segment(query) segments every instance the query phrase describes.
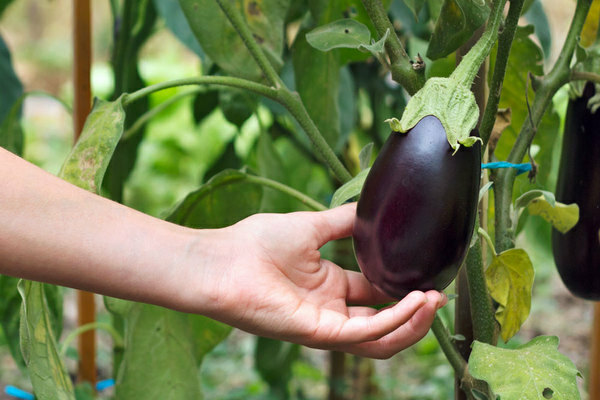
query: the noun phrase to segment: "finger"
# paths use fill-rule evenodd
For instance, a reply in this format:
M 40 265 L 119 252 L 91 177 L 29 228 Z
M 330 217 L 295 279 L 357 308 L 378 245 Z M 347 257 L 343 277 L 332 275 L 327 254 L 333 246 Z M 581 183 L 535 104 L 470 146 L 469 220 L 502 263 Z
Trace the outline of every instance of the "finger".
M 396 301 L 397 300 L 385 294 L 372 285 L 362 273 L 354 271 L 345 270 L 348 283 L 348 291 L 346 295 L 346 300 L 349 304 L 372 305 L 382 304 L 388 302 Z
M 307 221 L 313 225 L 316 234 L 317 244 L 319 248 L 329 241 L 344 238 L 351 235 L 356 211 L 356 203 L 351 203 L 334 208 L 329 210 L 317 212 L 303 213 L 302 217 L 307 219 Z
M 360 343 L 344 345 L 335 350 L 347 352 L 361 356 L 382 359 L 386 359 L 411 346 L 423 338 L 427 333 L 431 326 L 437 310 L 447 302 L 438 292 L 431 291 L 426 293 L 427 297 L 430 300 L 414 314 L 407 322 L 391 333 L 376 340 Z
M 366 316 L 354 316 L 342 322 L 341 327 L 328 326 L 324 325 L 325 332 L 338 331 L 337 335 L 332 339 L 341 345 L 376 340 L 388 334 L 407 322 L 427 301 L 427 296 L 422 292 L 416 291 L 411 293 L 398 303 L 390 308 L 380 310 L 372 315 Z M 325 335 L 324 339 L 331 340 L 331 336 Z

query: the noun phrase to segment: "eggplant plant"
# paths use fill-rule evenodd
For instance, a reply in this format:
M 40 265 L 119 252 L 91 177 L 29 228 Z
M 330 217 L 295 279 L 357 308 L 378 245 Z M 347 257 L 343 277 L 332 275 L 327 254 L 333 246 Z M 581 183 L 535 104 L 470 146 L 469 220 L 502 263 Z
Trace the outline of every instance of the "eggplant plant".
M 566 236 L 554 235 L 555 253 L 565 259 L 564 248 L 575 245 L 558 243 L 588 224 L 588 205 L 574 205 L 582 199 L 565 195 L 569 167 L 598 172 L 597 136 L 577 148 L 583 155 L 563 155 L 556 198 L 551 173 L 560 124 L 553 98 L 570 83 L 600 84 L 597 53 L 589 50 L 598 37 L 598 7 L 592 9 L 592 0 L 578 0 L 566 36 L 551 39 L 563 42 L 559 56 L 545 69 L 544 52 L 550 48 L 543 8 L 539 0 L 415 0 L 255 1 L 227 0 L 111 0 L 113 35 L 112 64 L 115 84 L 112 96 L 95 101 L 80 138 L 60 170 L 61 178 L 145 212 L 144 202 L 125 196 L 132 170 L 140 163 L 140 146 L 148 139 L 145 130 L 162 110 L 186 99 L 194 126 L 201 131 L 216 114 L 234 133 L 221 140 L 221 150 L 205 160 L 197 188 L 159 212 L 171 222 L 195 228 L 225 227 L 255 213 L 322 210 L 355 200 L 359 201 L 352 243 L 345 241 L 323 250 L 341 266 L 361 270 L 376 287 L 399 300 L 412 290 L 447 289 L 462 270 L 467 286 L 455 285 L 457 311 L 470 314 L 468 326 L 454 326 L 440 314 L 431 328 L 455 375 L 459 388 L 456 399 L 580 399 L 577 367 L 559 351 L 557 336 L 540 336 L 516 347 L 509 344 L 530 314 L 535 265 L 516 237 L 525 219 L 541 217 Z M 229 335 L 232 328 L 208 318 L 105 297 L 112 322 L 82 328 L 108 330 L 115 342 L 113 369 L 116 399 L 200 398 L 203 390 L 197 372 L 206 355 Z M 94 395 L 71 382 L 60 340 L 62 303 L 60 288 L 1 276 L 0 325 L 15 360 L 29 375 L 37 398 L 90 398 Z M 196 75 L 147 85 L 139 71 L 140 50 L 153 33 L 162 28 L 168 29 L 199 59 L 203 70 Z M 301 353 L 299 346 L 258 337 L 254 366 L 269 388 L 267 398 L 305 398 L 290 389 L 294 365 Z M 11 65 L 10 53 L 0 37 L 0 72 L 7 95 L 0 96 L 0 145 L 20 155 L 23 151 L 23 134 L 20 125 L 23 89 Z M 572 276 L 597 298 L 600 288 L 596 253 L 587 269 L 573 270 L 556 260 L 562 275 Z M 330 398 L 344 399 L 343 368 L 332 368 Z M 476 101 L 474 80 L 482 72 L 490 91 L 487 99 Z M 576 194 L 597 193 L 598 174 L 581 181 Z M 198 158 L 202 150 L 177 147 L 178 157 Z M 596 225 L 586 237 L 599 238 Z M 255 125 L 253 138 L 246 134 L 251 123 Z M 523 15 L 532 25 L 518 25 Z M 85 172 L 78 162 L 86 156 Z M 485 202 L 491 190 L 494 203 Z M 597 129 L 597 114 L 590 124 Z M 586 158 L 585 168 L 576 162 Z M 519 173 L 528 170 L 529 179 Z

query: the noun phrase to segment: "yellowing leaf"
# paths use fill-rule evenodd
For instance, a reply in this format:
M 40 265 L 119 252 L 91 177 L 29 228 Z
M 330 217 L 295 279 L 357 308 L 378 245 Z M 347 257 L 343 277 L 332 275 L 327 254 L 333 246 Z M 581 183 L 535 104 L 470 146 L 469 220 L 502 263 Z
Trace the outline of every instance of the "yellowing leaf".
M 496 256 L 485 272 L 487 285 L 492 297 L 499 305 L 495 316 L 501 327 L 501 335 L 505 343 L 516 334 L 529 315 L 531 304 L 531 295 L 534 277 L 534 269 L 527 253 L 521 249 L 510 249 Z
M 528 204 L 528 210 L 531 215 L 539 215 L 547 221 L 552 224 L 555 229 L 562 233 L 565 233 L 575 226 L 579 218 L 579 208 L 577 204 L 572 204 L 566 205 L 557 201 L 553 207 L 543 195 L 539 197 L 534 199 Z
M 600 13 L 600 0 L 593 0 L 591 7 L 589 11 L 580 36 L 581 37 L 580 42 L 581 46 L 587 47 L 593 44 L 596 37 L 596 33 L 599 27 Z

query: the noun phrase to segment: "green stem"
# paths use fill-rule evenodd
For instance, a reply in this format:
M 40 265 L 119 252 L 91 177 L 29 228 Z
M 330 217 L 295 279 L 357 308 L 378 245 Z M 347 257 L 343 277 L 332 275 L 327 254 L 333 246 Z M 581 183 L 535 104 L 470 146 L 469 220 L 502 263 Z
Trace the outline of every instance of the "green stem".
M 498 39 L 498 47 L 495 65 L 486 106 L 480 126 L 480 135 L 483 141 L 483 148 L 485 148 L 490 137 L 494 125 L 507 65 L 510 51 L 523 6 L 524 0 L 511 0 L 508 13 L 503 30 Z
M 254 183 L 267 187 L 271 188 L 288 195 L 294 198 L 316 211 L 323 211 L 328 209 L 326 206 L 313 199 L 309 196 L 290 187 L 286 185 L 271 179 L 260 176 L 252 175 L 248 175 L 247 178 L 248 181 Z
M 475 340 L 494 345 L 496 329 L 495 314 L 492 302 L 488 292 L 485 278 L 483 261 L 482 256 L 481 242 L 477 239 L 475 243 L 469 250 L 465 263 L 470 296 L 471 300 L 471 316 L 473 323 L 473 335 Z
M 239 88 L 248 90 L 264 96 L 273 100 L 283 105 L 292 115 L 304 130 L 319 153 L 338 179 L 344 183 L 350 180 L 352 176 L 339 160 L 318 129 L 308 114 L 298 94 L 290 92 L 286 87 L 275 89 L 259 83 L 244 79 L 225 76 L 200 76 L 169 81 L 160 83 L 143 88 L 130 94 L 126 94 L 123 100 L 123 105 L 126 106 L 157 91 L 180 86 L 213 84 Z
M 486 241 L 490 248 L 494 257 L 497 257 L 497 254 L 495 249 L 494 244 L 491 238 L 487 232 L 483 229 L 482 228 L 478 228 L 478 234 L 482 236 Z
M 320 155 L 330 167 L 337 178 L 343 183 L 347 182 L 353 177 L 337 157 L 320 132 L 310 117 L 302 102 L 298 93 L 286 91 L 281 92 L 280 102 L 290 113 L 297 121 L 304 130 Z
M 494 0 L 486 28 L 481 37 L 471 49 L 463 58 L 460 63 L 451 75 L 452 79 L 470 88 L 479 68 L 489 54 L 496 40 L 500 24 L 502 20 L 502 14 L 506 0 Z
M 542 79 L 537 89 L 530 116 L 532 124 L 528 118 L 523 124 L 513 147 L 507 159 L 510 163 L 519 163 L 524 157 L 535 135 L 536 129 L 553 97 L 561 86 L 567 83 L 571 76 L 570 65 L 577 42 L 577 38 L 580 34 L 591 5 L 592 0 L 578 0 L 574 15 L 561 52 L 551 71 Z M 516 172 L 513 168 L 500 169 L 494 178 L 495 220 L 496 248 L 499 253 L 514 246 L 514 228 L 511 223 L 510 210 L 512 199 L 512 193 Z
M 121 140 L 127 140 L 138 132 L 147 122 L 174 103 L 187 96 L 193 94 L 200 92 L 201 90 L 200 88 L 196 88 L 183 92 L 171 97 L 145 113 L 137 119 L 133 125 L 126 130 L 122 136 Z
M 198 76 L 196 77 L 184 78 L 160 83 L 145 87 L 130 94 L 126 94 L 123 100 L 124 107 L 155 92 L 174 87 L 196 85 L 205 85 L 212 84 L 233 87 L 248 90 L 279 102 L 279 91 L 268 86 L 245 79 L 225 76 Z
M 253 35 L 241 14 L 236 7 L 236 2 L 228 0 L 217 0 L 217 2 L 237 32 L 247 48 L 263 72 L 270 85 L 276 88 L 285 87 L 279 76 L 256 41 Z
M 396 34 L 393 26 L 389 19 L 381 0 L 361 0 L 364 6 L 370 19 L 375 27 L 380 38 L 389 30 L 390 33 L 385 44 L 386 50 L 391 62 L 391 68 L 392 78 L 403 86 L 411 96 L 416 92 L 425 84 L 425 77 L 424 68 L 414 69 L 406 52 L 400 40 Z
M 465 360 L 461 355 L 450 337 L 450 334 L 437 314 L 436 315 L 432 324 L 431 329 L 439 343 L 445 355 L 455 372 L 457 379 L 461 380 L 467 373 L 467 364 Z
M 119 333 L 114 329 L 112 325 L 108 323 L 100 322 L 96 321 L 80 326 L 74 330 L 70 332 L 64 340 L 60 348 L 60 355 L 63 356 L 65 355 L 68 348 L 72 341 L 79 335 L 91 330 L 103 330 L 110 334 L 113 340 L 115 347 L 123 347 L 124 343 L 123 339 Z
M 600 83 L 600 74 L 595 73 L 591 72 L 581 71 L 572 71 L 570 76 L 570 80 L 572 81 L 583 80 L 592 82 L 596 83 Z

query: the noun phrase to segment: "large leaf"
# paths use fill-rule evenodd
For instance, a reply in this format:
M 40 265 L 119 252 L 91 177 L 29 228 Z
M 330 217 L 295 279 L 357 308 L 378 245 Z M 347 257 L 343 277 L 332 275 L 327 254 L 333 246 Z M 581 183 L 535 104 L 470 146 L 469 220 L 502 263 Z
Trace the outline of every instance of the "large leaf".
M 548 399 L 563 400 L 576 400 L 581 398 L 577 386 L 576 378 L 579 374 L 573 362 L 558 351 L 558 338 L 550 336 L 540 336 L 515 349 L 504 349 L 475 341 L 469 360 L 469 372 L 473 377 L 486 381 L 494 393 L 503 400 L 544 400 Z
M 25 363 L 20 348 L 19 338 L 21 299 L 17 289 L 18 278 L 0 275 L 0 293 L 2 293 L 0 300 L 0 324 L 12 356 L 16 364 L 21 368 L 25 368 Z
M 289 398 L 288 383 L 292 377 L 292 365 L 297 359 L 300 353 L 300 346 L 289 342 L 285 342 L 268 338 L 258 337 L 255 348 L 254 360 L 256 369 L 261 376 L 269 385 L 272 398 L 281 399 L 285 399 Z
M 176 208 L 167 219 L 172 222 L 183 225 L 196 228 L 218 228 L 230 225 L 248 216 L 258 212 L 260 206 L 262 194 L 262 188 L 256 184 L 248 182 L 245 173 L 233 170 L 226 170 L 213 177 L 197 190 L 189 194 Z
M 125 354 L 119 370 L 116 388 L 116 399 L 131 399 L 136 398 L 164 400 L 169 399 L 194 399 L 202 397 L 198 378 L 197 365 L 194 349 L 194 336 L 186 314 L 146 304 L 136 303 L 132 307 L 126 318 Z
M 524 13 L 524 17 L 535 27 L 535 32 L 540 42 L 546 58 L 550 56 L 552 41 L 550 28 L 548 19 L 543 6 L 541 0 L 534 0 L 529 9 Z
M 331 201 L 330 208 L 334 208 L 339 206 L 351 199 L 359 195 L 370 170 L 370 168 L 366 168 L 360 172 L 349 181 L 336 190 L 333 196 Z
M 543 196 L 534 199 L 529 203 L 528 208 L 529 214 L 534 215 L 538 215 L 542 217 L 561 233 L 565 233 L 575 226 L 577 224 L 579 217 L 579 207 L 575 203 L 567 205 L 559 202 L 552 204 L 546 200 Z
M 0 122 L 0 146 L 20 156 L 23 154 L 23 147 L 24 139 L 23 130 L 21 124 L 22 104 L 27 94 L 23 94 L 15 101 L 9 111 Z
M 331 147 L 337 146 L 340 135 L 340 113 L 338 101 L 340 78 L 340 69 L 341 65 L 338 52 L 323 52 L 312 47 L 305 38 L 306 31 L 301 30 L 294 44 L 293 53 L 293 63 L 295 75 L 295 86 L 310 116 L 323 136 Z
M 508 62 L 500 100 L 499 108 L 511 108 L 511 124 L 504 130 L 494 153 L 498 160 L 506 160 L 510 151 L 523 124 L 529 124 L 527 105 L 525 95 L 527 86 L 529 86 L 529 102 L 533 102 L 534 94 L 531 85 L 526 85 L 528 72 L 538 75 L 543 75 L 543 58 L 541 50 L 530 37 L 533 32 L 533 26 L 517 27 Z M 536 179 L 536 188 L 548 188 L 555 141 L 557 137 L 560 124 L 559 117 L 551 103 L 545 113 L 538 127 L 533 143 L 539 150 L 535 155 L 535 160 L 539 167 Z M 528 191 L 532 186 L 524 176 L 516 179 L 514 192 L 515 196 Z M 494 66 L 495 58 L 495 50 L 491 56 L 490 66 Z M 522 161 L 527 162 L 528 158 Z
M 44 292 L 44 284 L 38 282 L 20 281 L 18 287 L 22 299 L 20 329 L 21 349 L 36 396 L 41 399 L 75 399 L 72 383 L 65 367 L 58 354 L 56 338 L 53 333 L 48 306 Z
M 23 139 L 21 129 L 14 130 L 12 121 L 16 118 L 20 116 L 23 88 L 21 83 L 12 66 L 11 56 L 9 49 L 0 35 L 0 93 L 3 93 L 0 97 L 0 145 L 18 155 L 21 155 Z M 5 124 L 5 120 L 8 114 L 14 114 L 11 119 L 10 125 Z M 0 13 L 5 5 L 0 4 Z
M 531 306 L 531 298 L 534 276 L 534 268 L 526 252 L 521 249 L 511 249 L 501 253 L 493 258 L 492 262 L 485 272 L 486 282 L 491 296 L 499 305 L 496 311 L 496 319 L 500 324 L 502 338 L 506 342 L 516 334 L 529 315 Z
M 260 175 L 282 183 L 287 183 L 287 178 L 281 157 L 275 148 L 269 133 L 263 132 L 258 139 L 257 150 L 257 164 Z M 295 211 L 298 204 L 287 195 L 271 188 L 264 188 L 263 200 L 261 207 L 261 211 L 266 212 L 277 212 L 281 213 Z
M 485 1 L 477 0 L 445 0 L 431 37 L 427 53 L 427 57 L 433 60 L 444 57 L 453 52 L 468 40 L 479 27 L 487 20 L 490 10 Z
M 261 80 L 262 74 L 257 64 L 248 51 L 242 40 L 215 0 L 179 0 L 182 9 L 194 34 L 208 57 L 216 63 L 224 71 L 228 74 L 254 80 Z M 233 0 L 241 13 L 255 38 L 277 69 L 282 66 L 281 56 L 284 48 L 284 23 L 290 0 L 265 0 L 259 1 Z
M 164 20 L 167 26 L 180 41 L 196 54 L 204 61 L 205 55 L 202 49 L 190 27 L 178 1 L 179 0 L 153 0 L 154 6 L 159 14 Z
M 112 102 L 96 99 L 94 106 L 84 125 L 82 134 L 63 165 L 59 173 L 60 177 L 86 190 L 98 194 L 110 159 L 123 133 L 125 116 L 122 103 L 122 97 Z
M 600 21 L 600 0 L 593 0 L 581 33 L 581 39 L 580 43 L 582 46 L 587 47 L 593 44 L 596 38 L 599 27 Z

